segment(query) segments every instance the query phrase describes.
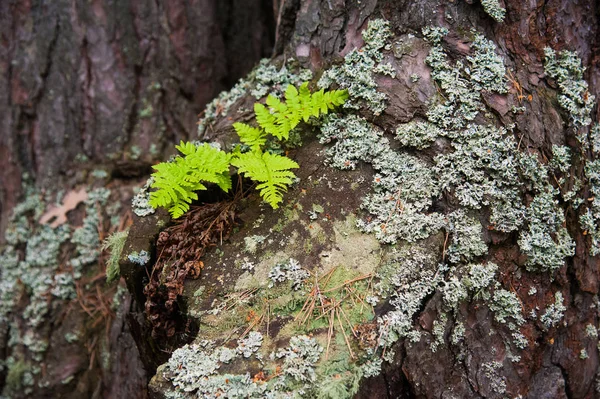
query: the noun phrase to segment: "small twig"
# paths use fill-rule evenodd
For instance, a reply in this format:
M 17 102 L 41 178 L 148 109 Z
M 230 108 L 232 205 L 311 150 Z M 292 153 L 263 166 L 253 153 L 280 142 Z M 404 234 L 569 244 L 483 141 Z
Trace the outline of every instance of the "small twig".
M 347 285 L 351 284 L 355 282 L 363 280 L 368 278 L 371 277 L 371 272 L 367 274 L 363 275 L 350 280 L 345 281 L 343 284 L 333 288 L 323 291 L 322 292 L 323 294 L 338 290 L 341 288 L 343 288 Z
M 445 260 L 446 253 L 448 240 L 449 238 L 449 232 L 446 232 L 446 235 L 444 243 L 442 258 L 442 262 L 446 261 Z
M 344 329 L 341 319 L 339 315 L 339 311 L 336 312 L 340 327 L 344 336 L 344 338 L 348 347 L 350 355 L 351 358 L 354 359 L 356 358 L 351 348 L 350 343 Z

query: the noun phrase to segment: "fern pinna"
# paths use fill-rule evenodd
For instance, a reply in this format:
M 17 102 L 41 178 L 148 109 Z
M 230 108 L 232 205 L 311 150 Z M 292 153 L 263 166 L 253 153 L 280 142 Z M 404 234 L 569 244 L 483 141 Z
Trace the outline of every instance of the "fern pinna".
M 229 191 L 232 185 L 229 173 L 229 168 L 231 155 L 211 146 L 207 143 L 196 145 L 190 142 L 184 143 L 183 141 L 176 147 L 183 156 L 177 156 L 173 162 L 163 162 L 152 167 L 157 171 L 152 174 L 154 181 L 151 187 L 158 189 L 150 193 L 150 204 L 155 208 L 159 206 L 167 208 L 173 217 L 177 218 L 184 214 L 189 208 L 189 204 L 198 197 L 195 191 L 206 190 L 206 186 L 201 182 L 210 182 L 216 184 L 225 191 Z
M 321 90 L 315 93 L 311 94 L 306 81 L 297 89 L 292 85 L 288 85 L 285 94 L 285 103 L 272 95 L 268 96 L 266 100 L 267 107 L 257 102 L 254 107 L 258 128 L 242 123 L 234 123 L 234 128 L 238 134 L 240 141 L 250 147 L 250 152 L 237 155 L 232 161 L 232 165 L 236 166 L 240 172 L 251 179 L 260 183 L 257 187 L 263 199 L 276 209 L 283 198 L 283 194 L 292 183 L 296 176 L 290 170 L 299 167 L 297 163 L 284 156 L 263 152 L 263 148 L 267 141 L 268 133 L 280 140 L 287 140 L 291 130 L 295 128 L 302 119 L 307 123 L 310 117 L 318 117 L 336 106 L 343 104 L 347 97 L 347 92 L 340 90 L 325 92 Z
M 263 151 L 270 134 L 280 140 L 288 140 L 290 131 L 302 121 L 307 122 L 312 116 L 317 118 L 344 103 L 348 96 L 346 90 L 323 91 L 311 93 L 306 82 L 297 89 L 290 84 L 285 91 L 285 102 L 270 94 L 266 100 L 266 106 L 256 102 L 254 107 L 258 128 L 242 123 L 232 124 L 242 142 L 250 149 L 242 153 L 239 147 L 232 153 L 226 153 L 207 144 L 180 143 L 177 148 L 183 156 L 178 156 L 171 162 L 161 163 L 154 166 L 154 182 L 151 186 L 157 190 L 150 194 L 150 204 L 155 208 L 159 206 L 168 208 L 173 217 L 177 218 L 187 211 L 190 203 L 198 198 L 195 191 L 207 189 L 202 182 L 214 183 L 227 192 L 231 187 L 231 179 L 229 173 L 229 165 L 237 167 L 239 172 L 259 183 L 256 187 L 263 199 L 275 209 L 279 206 L 285 192 L 295 179 L 295 175 L 291 170 L 299 167 L 297 163 L 287 157 Z

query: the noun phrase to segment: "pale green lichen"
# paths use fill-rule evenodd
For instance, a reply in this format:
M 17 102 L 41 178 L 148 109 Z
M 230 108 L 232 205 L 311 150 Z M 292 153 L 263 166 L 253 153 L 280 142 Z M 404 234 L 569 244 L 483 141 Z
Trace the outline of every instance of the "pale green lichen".
M 443 136 L 444 132 L 435 125 L 431 123 L 420 121 L 413 121 L 399 126 L 396 131 L 396 138 L 401 142 L 403 146 L 412 147 L 419 149 L 423 149 L 430 146 L 436 139 Z
M 38 223 L 47 205 L 44 196 L 31 186 L 26 185 L 24 189 L 25 199 L 14 208 L 6 230 L 6 243 L 0 250 L 0 333 L 9 337 L 6 348 L 7 352 L 15 355 L 19 359 L 24 358 L 41 363 L 49 346 L 47 323 L 51 321 L 51 309 L 61 305 L 55 301 L 75 299 L 76 295 L 76 283 L 88 270 L 89 266 L 96 262 L 100 253 L 100 237 L 98 229 L 100 216 L 106 209 L 110 191 L 101 188 L 88 191 L 88 198 L 85 202 L 85 214 L 80 227 L 73 230 L 67 223 L 56 227 Z M 22 375 L 21 383 L 28 388 L 21 391 L 31 395 L 31 387 L 37 379 L 35 369 Z M 20 360 L 15 363 L 7 362 L 5 366 L 9 374 L 13 373 L 12 367 L 16 367 Z M 9 395 L 10 391 L 6 390 L 2 393 Z M 65 339 L 72 338 L 68 334 Z M 48 193 L 47 200 L 52 196 Z
M 150 255 L 147 251 L 143 250 L 138 253 L 139 252 L 135 251 L 127 255 L 127 259 L 131 262 L 138 265 L 139 266 L 143 266 L 147 265 L 150 260 Z
M 379 334 L 379 347 L 391 347 L 399 338 L 407 338 L 412 341 L 418 341 L 421 334 L 413 329 L 413 317 L 421 308 L 424 299 L 436 290 L 438 285 L 444 280 L 436 264 L 435 257 L 422 249 L 414 248 L 399 251 L 392 262 L 382 269 L 391 271 L 389 275 L 380 275 L 382 281 L 379 286 L 382 293 L 391 296 L 389 303 L 393 306 L 393 310 L 389 311 L 378 318 Z
M 219 370 L 223 364 L 228 364 L 240 359 L 254 357 L 261 361 L 262 357 L 258 351 L 263 342 L 261 333 L 251 332 L 247 338 L 238 340 L 238 348 L 234 350 L 224 346 L 215 347 L 213 341 L 205 341 L 181 347 L 173 352 L 168 362 L 157 370 L 172 384 L 174 389 L 166 392 L 170 396 L 182 398 L 237 398 L 241 399 L 313 397 L 314 391 L 321 389 L 311 384 L 317 379 L 316 366 L 324 349 L 313 338 L 301 335 L 291 337 L 288 347 L 280 349 L 270 357 L 270 361 L 278 363 L 279 370 L 268 381 L 252 379 L 249 374 L 219 374 Z
M 506 69 L 502 59 L 496 53 L 496 46 L 492 41 L 488 40 L 482 35 L 476 33 L 472 46 L 474 50 L 473 55 L 466 58 L 471 63 L 471 67 L 468 72 L 476 90 L 485 90 L 492 91 L 503 94 L 508 92 L 506 73 Z
M 521 231 L 518 243 L 521 251 L 528 256 L 527 269 L 534 271 L 553 271 L 563 266 L 566 258 L 574 255 L 575 244 L 564 225 L 565 221 L 564 212 L 558 207 L 558 203 L 554 198 L 554 191 L 546 191 L 536 196 L 527 209 L 527 218 L 529 225 L 526 230 Z
M 141 217 L 147 216 L 154 213 L 155 209 L 151 206 L 149 201 L 150 197 L 150 188 L 154 181 L 154 180 L 151 176 L 146 182 L 144 186 L 133 196 L 131 205 L 134 213 L 138 216 Z
M 498 22 L 503 22 L 505 15 L 506 11 L 500 4 L 498 0 L 480 0 L 485 12 Z
M 463 210 L 458 210 L 448 215 L 449 223 L 448 230 L 452 235 L 452 239 L 447 252 L 448 260 L 453 263 L 464 262 L 469 262 L 474 258 L 482 255 L 487 254 L 488 248 L 483 239 L 481 223 L 477 220 L 469 217 Z
M 521 312 L 522 306 L 516 294 L 510 291 L 503 289 L 496 289 L 489 304 L 490 310 L 494 311 L 494 317 L 497 322 L 508 325 L 511 330 L 517 330 L 517 327 L 521 325 L 525 322 Z
M 540 320 L 546 329 L 556 326 L 562 319 L 567 308 L 564 305 L 564 298 L 561 292 L 557 291 L 555 294 L 555 302 L 547 307 L 545 312 L 540 316 Z
M 430 346 L 431 351 L 435 353 L 440 346 L 443 346 L 444 342 L 445 328 L 448 320 L 447 313 L 442 313 L 439 318 L 433 322 L 432 334 L 434 339 Z
M 590 191 L 592 195 L 590 203 L 585 211 L 580 215 L 580 225 L 586 236 L 589 237 L 590 243 L 590 249 L 589 253 L 593 256 L 600 254 L 600 160 L 596 160 L 594 161 L 587 161 L 585 168 L 585 173 L 590 185 Z
M 362 49 L 354 49 L 347 54 L 342 65 L 335 66 L 325 71 L 318 83 L 319 88 L 328 88 L 335 82 L 340 88 L 347 89 L 350 99 L 344 103 L 343 108 L 359 109 L 362 103 L 377 116 L 386 108 L 387 95 L 377 90 L 377 84 L 372 73 L 380 73 L 395 77 L 395 71 L 391 65 L 382 63 L 383 58 L 382 51 L 387 45 L 392 35 L 389 22 L 381 19 L 370 20 L 362 35 L 365 43 Z
M 585 69 L 581 66 L 581 61 L 576 53 L 565 50 L 558 54 L 551 48 L 544 48 L 545 60 L 544 66 L 546 74 L 557 82 L 560 92 L 558 99 L 559 103 L 569 114 L 569 118 L 572 124 L 577 128 L 590 125 L 591 123 L 590 113 L 594 103 L 595 97 L 588 92 L 588 84 L 583 78 L 583 73 Z M 579 133 L 577 136 L 581 142 L 587 145 L 587 136 L 583 133 Z
M 557 145 L 552 145 L 552 153 L 553 155 L 550 164 L 551 167 L 556 170 L 564 173 L 568 172 L 571 166 L 571 151 L 569 147 L 565 146 Z
M 481 364 L 481 368 L 483 375 L 488 381 L 488 383 L 493 392 L 501 395 L 505 393 L 507 387 L 506 382 L 506 378 L 500 374 L 500 370 L 502 370 L 503 366 L 501 362 L 497 361 L 494 361 Z
M 600 123 L 596 123 L 591 127 L 590 132 L 590 141 L 592 148 L 593 152 L 597 154 L 600 154 Z
M 276 264 L 269 272 L 268 276 L 271 281 L 268 287 L 273 287 L 275 283 L 290 282 L 292 290 L 299 290 L 302 286 L 305 280 L 310 277 L 310 273 L 301 267 L 298 261 L 290 258 L 288 262 Z

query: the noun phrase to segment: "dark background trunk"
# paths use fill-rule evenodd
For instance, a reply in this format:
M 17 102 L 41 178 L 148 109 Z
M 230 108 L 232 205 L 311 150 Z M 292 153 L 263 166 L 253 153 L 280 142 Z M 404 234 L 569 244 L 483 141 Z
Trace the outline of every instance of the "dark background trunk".
M 121 174 L 130 174 L 132 168 L 146 170 L 151 161 L 162 159 L 163 150 L 181 139 L 194 139 L 197 116 L 207 102 L 248 72 L 261 58 L 270 56 L 273 44 L 275 24 L 273 2 L 269 0 L 116 1 L 60 1 L 0 1 L 0 115 L 0 232 L 5 227 L 7 215 L 19 197 L 23 172 L 32 176 L 39 187 L 56 187 L 74 175 L 81 164 L 107 164 Z

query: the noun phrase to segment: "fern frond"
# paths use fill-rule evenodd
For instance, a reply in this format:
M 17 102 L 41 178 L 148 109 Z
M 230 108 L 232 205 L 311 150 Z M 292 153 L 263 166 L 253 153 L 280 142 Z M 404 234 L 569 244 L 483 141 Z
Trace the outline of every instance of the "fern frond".
M 274 135 L 278 134 L 278 129 L 275 124 L 275 117 L 271 113 L 264 105 L 259 103 L 255 103 L 254 108 L 255 113 L 257 122 L 260 126 L 262 128 L 268 133 Z
M 240 138 L 241 142 L 249 146 L 253 151 L 258 150 L 266 143 L 266 136 L 265 132 L 261 129 L 250 126 L 244 123 L 237 122 L 232 125 Z
M 237 159 L 232 160 L 232 164 L 238 168 L 238 171 L 251 179 L 260 183 L 256 188 L 260 191 L 260 196 L 276 210 L 282 200 L 283 194 L 292 183 L 295 175 L 289 170 L 300 167 L 297 163 L 287 157 L 268 153 L 254 152 L 249 152 L 240 155 Z
M 231 186 L 231 180 L 229 174 L 230 155 L 205 143 L 198 146 L 190 142 L 184 143 L 183 141 L 176 147 L 185 157 L 177 156 L 173 162 L 163 162 L 152 167 L 156 171 L 152 174 L 154 181 L 151 187 L 157 190 L 150 193 L 150 205 L 155 207 L 166 207 L 174 218 L 178 218 L 189 209 L 189 204 L 198 197 L 195 191 L 206 190 L 206 186 L 200 182 L 202 181 L 215 183 L 227 192 Z
M 301 120 L 308 122 L 311 116 L 318 118 L 320 115 L 327 114 L 329 110 L 344 103 L 348 96 L 347 90 L 337 90 L 325 92 L 323 89 L 311 94 L 308 86 L 308 82 L 304 82 L 297 90 L 293 85 L 288 85 L 285 92 L 285 103 L 271 95 L 268 96 L 266 102 L 267 107 L 261 104 L 255 104 L 255 110 L 257 121 L 261 127 L 268 133 L 278 138 L 287 140 L 289 136 L 289 132 L 296 127 Z

